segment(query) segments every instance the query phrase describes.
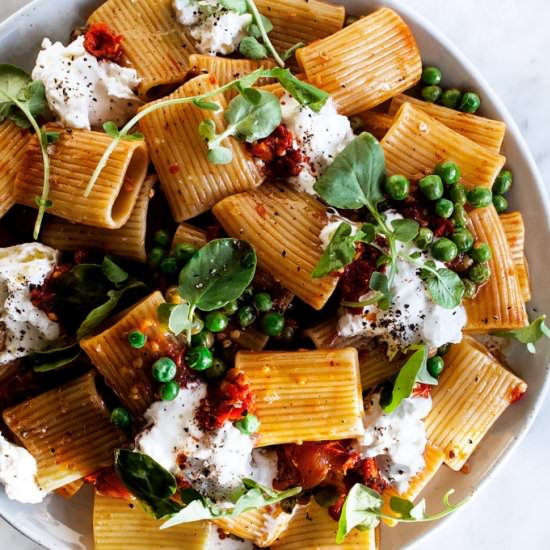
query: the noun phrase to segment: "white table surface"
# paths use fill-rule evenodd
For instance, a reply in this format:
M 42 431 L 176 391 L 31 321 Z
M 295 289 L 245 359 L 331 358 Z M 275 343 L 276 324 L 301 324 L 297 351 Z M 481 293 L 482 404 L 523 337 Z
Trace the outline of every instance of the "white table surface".
M 442 29 L 481 71 L 503 100 L 522 130 L 550 190 L 550 0 L 409 0 L 405 1 Z M 526 550 L 541 550 L 550 548 L 550 522 L 547 517 L 547 496 L 550 492 L 550 476 L 548 472 L 550 445 L 550 400 L 547 400 L 530 433 L 494 482 L 463 511 L 459 517 L 433 535 L 430 540 L 422 545 L 422 550 L 504 550 L 522 548 Z M 38 546 L 31 542 L 0 519 L 0 549 L 38 550 Z M 0 19 L 24 4 L 28 0 L 0 0 Z

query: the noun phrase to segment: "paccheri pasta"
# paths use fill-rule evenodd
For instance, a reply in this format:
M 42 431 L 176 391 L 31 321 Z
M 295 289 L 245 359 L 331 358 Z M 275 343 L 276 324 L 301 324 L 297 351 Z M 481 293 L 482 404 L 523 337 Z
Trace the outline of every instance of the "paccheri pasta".
M 531 298 L 522 213 L 507 210 L 512 175 L 501 152 L 506 125 L 477 114 L 481 100 L 476 93 L 442 88 L 441 70 L 423 63 L 412 31 L 398 13 L 385 7 L 356 17 L 325 1 L 108 0 L 89 16 L 87 27 L 68 45 L 45 38 L 31 76 L 14 66 L 1 64 L 0 161 L 0 385 L 0 480 L 9 498 L 36 504 L 52 491 L 69 499 L 85 484 L 94 486 L 93 526 L 96 549 L 149 548 L 382 549 L 379 524 L 436 520 L 461 506 L 444 499 L 443 510 L 430 517 L 416 498 L 441 470 L 461 470 L 498 418 L 528 390 L 493 346 L 509 337 L 530 346 L 549 332 L 542 317 L 529 324 L 525 303 Z M 491 352 L 483 343 L 489 334 L 494 336 Z

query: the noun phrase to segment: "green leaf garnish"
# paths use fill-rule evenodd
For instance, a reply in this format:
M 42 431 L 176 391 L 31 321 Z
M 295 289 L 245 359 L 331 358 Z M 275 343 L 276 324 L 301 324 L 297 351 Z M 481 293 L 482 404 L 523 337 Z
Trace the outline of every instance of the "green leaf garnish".
M 102 268 L 105 276 L 108 280 L 117 286 L 124 282 L 128 280 L 129 274 L 119 266 L 115 262 L 113 259 L 108 256 L 105 256 L 103 262 Z
M 181 304 L 172 304 L 164 303 L 159 306 L 157 310 L 157 314 L 161 323 L 167 325 L 170 331 L 176 335 L 189 331 L 191 328 L 193 323 L 189 304 L 185 303 Z
M 460 305 L 465 291 L 464 285 L 459 275 L 450 269 L 433 267 L 427 262 L 422 269 L 424 278 L 428 292 L 433 302 L 447 309 L 454 309 Z
M 415 220 L 404 218 L 406 219 L 397 219 L 392 221 L 391 224 L 396 241 L 397 240 L 404 243 L 408 243 L 414 240 L 418 234 L 419 230 L 419 224 Z
M 244 38 L 240 43 L 239 48 L 239 53 L 245 57 L 249 59 L 256 60 L 267 59 L 268 53 L 266 47 L 262 44 L 253 36 L 249 36 Z
M 550 328 L 545 324 L 546 315 L 543 315 L 527 326 L 519 329 L 504 331 L 498 331 L 491 333 L 496 336 L 510 338 L 526 345 L 529 352 L 533 354 L 536 353 L 535 345 L 542 337 L 550 338 Z
M 306 44 L 302 42 L 298 42 L 288 49 L 282 56 L 283 60 L 287 61 L 294 56 L 297 50 L 305 46 Z
M 344 222 L 339 225 L 319 261 L 312 272 L 312 277 L 317 278 L 323 277 L 328 274 L 339 270 L 352 262 L 356 251 L 356 236 L 352 234 L 353 227 L 349 224 Z
M 82 352 L 81 348 L 75 343 L 64 346 L 39 352 L 34 352 L 29 358 L 29 359 L 33 365 L 33 370 L 36 372 L 43 373 L 57 370 L 75 362 L 80 356 Z

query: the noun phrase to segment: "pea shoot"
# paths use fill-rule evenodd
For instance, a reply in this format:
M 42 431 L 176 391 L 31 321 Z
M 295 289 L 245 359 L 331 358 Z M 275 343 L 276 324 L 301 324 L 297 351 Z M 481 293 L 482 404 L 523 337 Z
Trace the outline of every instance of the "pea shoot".
M 164 383 L 169 382 L 175 378 L 177 372 L 177 368 L 175 362 L 171 358 L 167 357 L 162 357 L 155 362 L 152 367 L 152 374 L 154 379 L 159 382 Z
M 140 349 L 144 347 L 146 343 L 147 339 L 146 335 L 142 332 L 138 330 L 134 330 L 128 333 L 128 341 L 131 347 L 135 349 Z

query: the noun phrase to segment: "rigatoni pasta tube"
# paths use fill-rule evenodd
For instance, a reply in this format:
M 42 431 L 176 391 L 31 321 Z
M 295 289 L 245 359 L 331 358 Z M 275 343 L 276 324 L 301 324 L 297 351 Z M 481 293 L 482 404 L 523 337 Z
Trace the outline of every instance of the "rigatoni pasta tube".
M 29 131 L 20 129 L 11 120 L 6 120 L 0 124 L 0 218 L 15 204 L 16 196 L 14 183 L 22 161 L 26 147 L 31 135 Z
M 420 53 L 410 29 L 397 13 L 387 8 L 382 8 L 348 26 L 332 35 L 298 50 L 296 56 L 310 83 L 330 93 L 336 103 L 340 113 L 346 115 L 356 114 L 373 108 L 417 83 L 420 79 L 422 68 Z
M 171 0 L 107 0 L 89 17 L 88 24 L 106 23 L 117 33 L 123 36 L 123 63 L 135 68 L 141 80 L 138 89 L 139 95 L 147 101 L 160 97 L 175 87 L 183 81 L 189 68 L 189 56 L 195 52 L 194 43 L 175 19 Z
M 209 550 L 208 541 L 211 530 L 209 523 L 205 521 L 196 522 L 178 525 L 169 529 L 159 529 L 163 522 L 154 519 L 144 510 L 138 501 L 131 501 L 103 496 L 96 494 L 94 498 L 93 513 L 93 529 L 95 550 L 126 550 L 130 548 L 134 550 L 173 549 L 181 548 L 187 550 Z
M 291 352 L 238 352 L 235 367 L 245 374 L 256 399 L 257 415 L 261 423 L 258 442 L 258 446 L 262 446 L 309 441 L 335 440 L 358 437 L 363 431 L 362 418 L 362 401 L 357 352 L 356 348 Z
M 527 389 L 526 383 L 504 368 L 488 351 L 482 344 L 466 336 L 460 344 L 452 346 L 445 358 L 445 368 L 439 380 L 439 385 L 434 387 L 432 392 L 433 408 L 424 421 L 429 442 L 444 453 L 446 464 L 456 471 L 460 470 L 487 432 L 508 406 L 519 398 Z
M 113 230 L 72 223 L 56 217 L 48 217 L 44 223 L 41 236 L 42 242 L 56 249 L 66 251 L 75 251 L 85 249 L 99 248 L 105 253 L 141 262 L 146 261 L 146 253 L 145 242 L 147 226 L 147 215 L 149 203 L 153 195 L 153 187 L 157 180 L 156 176 L 150 176 L 145 182 L 141 189 L 133 210 L 127 222 L 119 229 Z
M 207 238 L 206 231 L 185 223 L 181 223 L 176 230 L 172 243 L 172 248 L 179 244 L 185 243 L 193 245 L 199 248 L 207 244 Z
M 528 319 L 524 301 L 519 284 L 511 252 L 502 223 L 494 207 L 490 205 L 489 207 L 472 210 L 470 216 L 472 231 L 478 241 L 487 243 L 491 247 L 492 255 L 489 265 L 491 272 L 491 277 L 481 288 L 475 297 L 464 302 L 467 314 L 467 324 L 464 331 L 483 333 L 498 330 L 504 330 L 520 328 L 528 324 Z
M 187 220 L 207 211 L 218 201 L 229 195 L 254 188 L 263 182 L 263 175 L 259 168 L 245 150 L 243 145 L 232 137 L 224 141 L 224 145 L 232 151 L 233 159 L 231 163 L 219 166 L 211 163 L 207 157 L 207 147 L 204 140 L 198 133 L 198 128 L 202 120 L 209 119 L 214 121 L 219 133 L 224 127 L 223 111 L 226 105 L 223 94 L 210 99 L 219 103 L 222 108 L 219 112 L 202 110 L 191 104 L 177 105 L 163 108 L 152 113 L 141 120 L 140 127 L 150 145 L 150 153 L 175 220 L 179 222 Z M 202 75 L 187 82 L 167 98 L 179 98 L 198 95 L 214 90 L 216 86 L 212 77 L 208 75 Z
M 408 102 L 418 109 L 424 112 L 458 133 L 477 143 L 493 153 L 499 153 L 506 131 L 506 126 L 503 122 L 486 118 L 480 116 L 462 112 L 442 106 L 420 100 L 404 94 L 400 94 L 392 99 L 389 109 L 389 116 L 394 116 L 403 104 Z
M 316 309 L 321 309 L 331 296 L 338 282 L 335 277 L 312 278 L 311 273 L 322 255 L 321 243 L 319 235 L 326 222 L 326 209 L 320 202 L 306 194 L 297 192 L 286 187 L 267 184 L 254 191 L 230 196 L 214 206 L 213 213 L 229 235 L 249 241 L 255 247 L 260 267 L 272 275 L 283 286 Z
M 376 111 L 366 111 L 357 115 L 361 122 L 361 130 L 367 131 L 373 135 L 379 140 L 383 139 L 393 122 L 393 116 L 389 114 Z
M 76 223 L 111 229 L 119 229 L 128 221 L 147 173 L 149 159 L 146 146 L 144 141 L 120 141 L 100 175 L 89 197 L 84 197 L 84 192 L 103 154 L 113 139 L 104 133 L 79 130 L 64 131 L 56 127 L 50 128 L 60 132 L 60 138 L 49 147 L 50 167 L 50 186 L 49 199 L 52 203 L 49 213 Z M 41 196 L 43 181 L 43 168 L 41 152 L 37 137 L 33 136 L 30 140 L 18 173 L 16 184 L 16 203 L 36 208 L 35 196 Z
M 121 318 L 104 331 L 80 341 L 80 345 L 100 373 L 128 410 L 137 416 L 141 415 L 155 399 L 155 389 L 150 373 L 151 364 L 161 356 L 178 349 L 178 342 L 159 323 L 157 312 L 158 306 L 165 302 L 161 292 L 156 291 L 144 299 L 125 313 Z M 148 337 L 144 347 L 137 349 L 131 346 L 128 341 L 128 333 L 133 330 L 140 330 Z
M 505 162 L 505 157 L 488 150 L 446 126 L 423 111 L 415 107 L 410 103 L 404 103 L 397 113 L 393 124 L 381 142 L 385 154 L 387 171 L 391 174 L 401 174 L 409 178 L 416 179 L 432 173 L 436 165 L 443 161 L 452 161 L 458 164 L 462 173 L 462 181 L 467 188 L 481 186 L 490 188 Z
M 343 28 L 345 20 L 345 7 L 317 0 L 279 0 L 275 2 L 271 0 L 256 0 L 256 4 L 260 12 L 272 22 L 274 28 L 269 34 L 271 41 L 279 51 L 284 52 L 300 42 L 307 44 L 331 35 Z
M 376 550 L 378 546 L 377 541 L 378 537 L 376 529 L 361 531 L 354 529 L 346 538 L 342 544 L 335 544 L 338 523 L 329 514 L 328 510 L 322 507 L 312 498 L 308 504 L 300 507 L 296 510 L 287 530 L 271 546 L 272 550 L 307 550 L 311 549 L 322 550 Z
M 397 357 L 390 361 L 387 356 L 385 350 L 378 346 L 368 349 L 359 351 L 359 364 L 362 388 L 365 389 L 372 388 L 381 383 L 393 377 L 400 369 L 404 365 L 405 360 L 403 355 Z
M 111 423 L 110 414 L 96 389 L 96 375 L 92 372 L 77 379 L 24 402 L 3 412 L 3 418 L 6 424 L 35 459 L 37 463 L 37 482 L 46 491 L 53 491 L 112 464 L 114 450 L 126 442 L 126 436 Z
M 531 297 L 531 292 L 528 263 L 524 252 L 525 238 L 525 228 L 522 214 L 518 211 L 515 211 L 500 215 L 500 219 L 509 245 L 518 281 L 524 302 L 530 301 Z

